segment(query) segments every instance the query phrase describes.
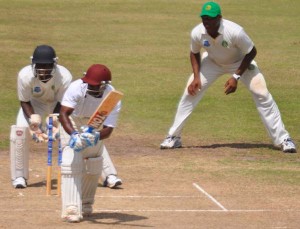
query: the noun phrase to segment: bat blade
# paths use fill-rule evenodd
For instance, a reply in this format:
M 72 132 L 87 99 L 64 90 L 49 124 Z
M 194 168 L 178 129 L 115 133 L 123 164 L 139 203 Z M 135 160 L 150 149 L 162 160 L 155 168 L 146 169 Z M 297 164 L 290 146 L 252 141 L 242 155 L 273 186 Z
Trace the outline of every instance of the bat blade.
M 123 93 L 115 90 L 114 91 L 110 91 L 100 104 L 96 110 L 90 118 L 87 124 L 88 125 L 90 129 L 99 129 L 107 117 L 121 99 L 123 97 Z

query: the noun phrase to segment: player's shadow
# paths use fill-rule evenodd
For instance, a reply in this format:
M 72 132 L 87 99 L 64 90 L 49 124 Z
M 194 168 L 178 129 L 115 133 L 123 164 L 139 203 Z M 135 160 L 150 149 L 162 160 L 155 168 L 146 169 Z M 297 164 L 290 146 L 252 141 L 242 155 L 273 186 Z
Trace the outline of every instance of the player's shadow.
M 40 182 L 28 184 L 27 186 L 30 187 L 41 187 L 46 186 L 46 181 L 40 181 Z M 52 179 L 52 187 L 57 187 L 57 179 Z M 110 189 L 117 190 L 122 190 L 123 188 L 119 186 L 115 187 Z M 108 188 L 102 185 L 103 184 L 98 184 L 98 188 Z
M 181 148 L 206 148 L 210 149 L 223 148 L 227 148 L 244 149 L 250 149 L 257 148 L 257 149 L 261 148 L 265 148 L 274 150 L 278 150 L 280 148 L 273 146 L 275 145 L 270 144 L 258 143 L 224 143 L 222 144 L 213 144 L 209 145 L 193 146 L 184 146 Z
M 88 221 L 92 223 L 98 224 L 111 225 L 124 225 L 129 226 L 142 228 L 143 227 L 152 227 L 154 226 L 142 225 L 141 225 L 137 223 L 132 223 L 135 221 L 145 220 L 149 218 L 146 218 L 148 217 L 131 214 L 122 213 L 114 212 L 104 212 L 100 213 L 93 213 L 91 216 L 83 218 L 83 221 Z
M 115 187 L 109 189 L 116 190 L 122 190 L 124 189 L 120 186 L 118 186 L 116 187 Z M 109 188 L 107 186 L 103 186 L 103 185 L 99 183 L 97 187 L 100 188 Z
M 40 182 L 28 184 L 27 186 L 30 187 L 41 187 L 46 186 L 46 181 L 40 181 Z M 52 179 L 52 183 L 51 184 L 52 188 L 56 188 L 57 186 L 57 179 Z M 123 188 L 119 186 L 115 187 L 110 189 L 117 190 L 122 190 Z M 102 185 L 103 184 L 98 184 L 98 188 L 108 188 Z
M 44 180 L 39 182 L 33 183 L 31 183 L 26 186 L 30 187 L 41 187 L 45 186 L 46 188 L 46 181 Z M 52 190 L 54 188 L 57 188 L 57 179 L 52 179 L 51 186 Z

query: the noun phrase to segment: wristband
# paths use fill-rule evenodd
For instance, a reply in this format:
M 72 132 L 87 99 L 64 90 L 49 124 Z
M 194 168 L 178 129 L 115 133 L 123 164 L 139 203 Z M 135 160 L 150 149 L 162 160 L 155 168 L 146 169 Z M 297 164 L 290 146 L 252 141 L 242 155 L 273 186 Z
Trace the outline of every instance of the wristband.
M 239 80 L 241 76 L 237 74 L 234 73 L 232 76 L 237 80 Z
M 79 134 L 79 132 L 75 130 L 71 133 L 71 136 L 73 136 L 77 134 Z

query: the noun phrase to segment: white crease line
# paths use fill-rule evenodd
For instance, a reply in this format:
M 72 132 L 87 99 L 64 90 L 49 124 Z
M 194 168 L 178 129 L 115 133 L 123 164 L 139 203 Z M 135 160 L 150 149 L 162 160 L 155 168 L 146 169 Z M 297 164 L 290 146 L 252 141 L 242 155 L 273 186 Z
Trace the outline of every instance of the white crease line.
M 97 195 L 94 197 L 99 198 L 199 198 L 199 196 L 109 196 Z
M 193 184 L 197 189 L 203 193 L 211 200 L 216 204 L 222 209 L 224 210 L 222 211 L 229 211 L 221 204 L 213 197 L 198 185 L 199 184 L 193 183 Z
M 116 196 L 114 195 L 110 196 L 100 195 L 96 195 L 95 198 L 125 198 L 123 199 L 130 198 L 150 198 L 148 199 L 153 198 L 193 198 L 200 199 L 199 195 L 197 196 L 163 196 L 164 195 L 158 196 L 160 195 L 154 196 L 137 196 L 139 195 L 133 196 Z M 0 196 L 0 198 L 4 198 L 25 197 L 29 197 L 29 195 L 27 196 L 24 195 L 19 193 L 18 195 L 8 195 Z M 41 197 L 45 197 L 47 195 L 36 195 L 33 197 L 37 197 L 37 196 Z M 58 197 L 57 194 L 53 194 L 50 196 L 57 197 Z
M 94 212 L 100 213 L 103 212 L 216 212 L 218 213 L 223 212 L 221 213 L 230 212 L 241 212 L 249 213 L 254 212 L 252 213 L 263 212 L 300 212 L 300 208 L 299 210 L 292 209 L 288 209 L 284 210 L 284 209 L 279 210 L 271 209 L 253 209 L 245 210 L 241 209 L 231 210 L 219 210 L 199 209 L 164 209 L 166 210 L 158 209 L 135 209 L 137 210 L 131 209 L 114 209 L 116 210 L 110 209 L 94 209 L 93 213 Z
M 93 211 L 94 213 L 109 212 L 197 212 L 202 213 L 200 212 L 223 213 L 233 212 L 243 213 L 247 213 L 268 212 L 300 212 L 300 209 L 277 209 L 279 210 L 273 209 L 251 209 L 245 210 L 247 209 L 226 210 L 227 211 L 221 210 L 200 209 L 164 209 L 166 210 L 158 209 L 94 209 Z M 41 208 L 37 209 L 0 209 L 0 212 L 36 212 L 36 210 L 38 210 L 44 212 L 61 212 L 61 210 L 52 210 L 48 208 L 46 209 Z

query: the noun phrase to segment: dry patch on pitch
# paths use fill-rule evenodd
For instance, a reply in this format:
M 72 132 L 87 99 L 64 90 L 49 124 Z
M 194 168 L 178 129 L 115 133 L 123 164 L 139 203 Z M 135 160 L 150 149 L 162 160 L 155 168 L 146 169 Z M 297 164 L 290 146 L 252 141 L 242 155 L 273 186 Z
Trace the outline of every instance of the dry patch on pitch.
M 300 190 L 299 183 L 289 182 L 276 182 L 276 176 L 259 176 L 257 169 L 251 162 L 266 161 L 275 156 L 277 161 L 285 156 L 299 163 L 299 155 L 280 155 L 281 151 L 275 151 L 269 144 L 203 143 L 198 146 L 196 140 L 191 140 L 182 149 L 170 150 L 159 150 L 160 139 L 155 137 L 150 141 L 148 136 L 144 138 L 140 136 L 130 137 L 115 134 L 106 144 L 111 156 L 124 183 L 121 188 L 112 190 L 99 185 L 96 196 L 95 211 L 92 216 L 83 220 L 80 224 L 72 225 L 60 221 L 60 198 L 56 196 L 53 189 L 53 196 L 47 197 L 45 188 L 47 155 L 46 146 L 34 147 L 30 157 L 30 179 L 28 188 L 16 190 L 11 187 L 9 171 L 9 156 L 8 151 L 2 151 L 0 161 L 1 209 L 0 228 L 67 228 L 71 226 L 90 228 L 221 228 L 297 228 L 300 223 Z M 299 167 L 290 167 L 291 173 L 296 175 L 299 182 Z M 54 168 L 53 179 L 56 180 Z

